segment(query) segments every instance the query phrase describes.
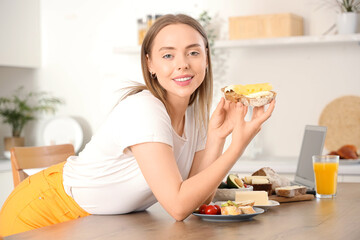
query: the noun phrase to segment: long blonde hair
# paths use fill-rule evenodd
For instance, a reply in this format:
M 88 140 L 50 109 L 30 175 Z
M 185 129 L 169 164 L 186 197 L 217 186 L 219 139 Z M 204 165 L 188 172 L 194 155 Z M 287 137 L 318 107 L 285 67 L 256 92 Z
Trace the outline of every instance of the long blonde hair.
M 203 123 L 206 130 L 207 128 L 212 101 L 213 85 L 213 79 L 209 46 L 207 36 L 205 31 L 201 24 L 191 17 L 183 14 L 172 15 L 171 13 L 158 18 L 148 31 L 143 41 L 141 49 L 141 61 L 143 77 L 146 85 L 138 85 L 130 87 L 129 90 L 123 99 L 131 95 L 142 91 L 146 89 L 150 91 L 157 98 L 162 101 L 168 111 L 169 111 L 166 99 L 166 90 L 161 86 L 156 77 L 152 77 L 147 64 L 147 54 L 150 58 L 154 40 L 158 33 L 166 26 L 174 24 L 185 24 L 190 26 L 199 32 L 203 38 L 206 49 L 208 65 L 204 80 L 202 83 L 194 92 L 190 97 L 189 106 L 194 105 L 194 109 L 198 109 L 201 111 L 195 111 L 196 116 L 196 122 Z

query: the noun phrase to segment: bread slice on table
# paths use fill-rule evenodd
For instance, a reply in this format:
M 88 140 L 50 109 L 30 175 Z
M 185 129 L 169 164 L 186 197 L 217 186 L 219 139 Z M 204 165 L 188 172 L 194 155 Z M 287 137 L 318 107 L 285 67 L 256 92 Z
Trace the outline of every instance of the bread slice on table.
M 304 186 L 287 186 L 285 187 L 280 187 L 275 189 L 276 194 L 277 196 L 288 197 L 294 197 L 299 195 L 303 195 L 307 193 L 306 192 L 307 188 Z
M 269 181 L 272 185 L 272 192 L 275 192 L 275 189 L 279 187 L 283 187 L 291 185 L 290 184 L 290 180 L 287 178 L 276 173 L 272 168 L 268 167 L 263 167 L 252 174 L 252 176 L 267 176 L 269 180 Z

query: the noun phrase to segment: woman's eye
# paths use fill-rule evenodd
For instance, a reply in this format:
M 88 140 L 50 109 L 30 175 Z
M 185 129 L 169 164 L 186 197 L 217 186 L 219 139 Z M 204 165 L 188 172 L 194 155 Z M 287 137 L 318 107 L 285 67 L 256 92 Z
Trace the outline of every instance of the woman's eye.
M 168 59 L 172 58 L 172 55 L 170 54 L 166 54 L 162 56 L 164 57 L 162 58 Z
M 195 56 L 199 55 L 199 52 L 194 51 L 190 52 L 191 57 L 192 56 Z

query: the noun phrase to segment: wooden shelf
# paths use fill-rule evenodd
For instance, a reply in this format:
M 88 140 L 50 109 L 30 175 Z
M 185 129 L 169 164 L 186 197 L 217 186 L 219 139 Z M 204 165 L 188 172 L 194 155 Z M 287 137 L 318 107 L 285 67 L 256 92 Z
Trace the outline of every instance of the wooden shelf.
M 360 45 L 360 34 L 353 34 L 351 35 L 339 35 L 317 36 L 300 36 L 296 37 L 276 38 L 258 39 L 236 40 L 230 40 L 216 41 L 214 47 L 215 49 L 238 48 L 266 46 L 280 46 L 303 45 L 328 44 L 352 43 L 356 43 Z M 139 46 L 131 46 L 129 47 L 114 47 L 113 52 L 115 54 L 139 54 L 141 47 Z

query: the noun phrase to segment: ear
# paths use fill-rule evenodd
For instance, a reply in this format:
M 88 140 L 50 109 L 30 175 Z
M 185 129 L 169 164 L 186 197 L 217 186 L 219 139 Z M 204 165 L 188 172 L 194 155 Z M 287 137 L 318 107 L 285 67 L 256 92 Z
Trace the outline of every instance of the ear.
M 146 53 L 146 57 L 148 69 L 149 72 L 153 72 L 152 69 L 152 62 L 149 55 L 147 54 Z

